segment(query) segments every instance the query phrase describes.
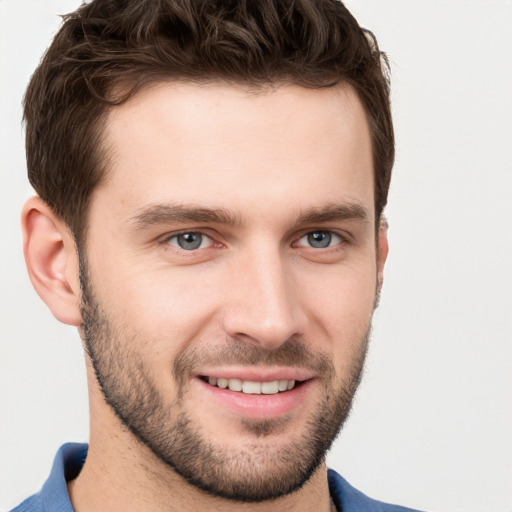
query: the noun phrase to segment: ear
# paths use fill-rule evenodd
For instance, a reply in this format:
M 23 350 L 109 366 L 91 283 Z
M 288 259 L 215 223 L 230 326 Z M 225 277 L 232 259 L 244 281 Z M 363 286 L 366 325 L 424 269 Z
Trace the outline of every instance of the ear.
M 377 282 L 378 280 L 377 291 L 379 295 L 382 287 L 383 282 L 383 278 L 384 268 L 387 258 L 389 250 L 388 237 L 388 223 L 386 218 L 383 215 L 380 220 L 377 244 Z
M 22 222 L 24 254 L 29 277 L 37 293 L 47 305 L 58 320 L 66 324 L 77 326 L 81 325 L 79 271 L 78 258 L 74 240 L 66 224 L 56 216 L 51 208 L 39 197 L 33 197 L 26 202 L 22 211 Z

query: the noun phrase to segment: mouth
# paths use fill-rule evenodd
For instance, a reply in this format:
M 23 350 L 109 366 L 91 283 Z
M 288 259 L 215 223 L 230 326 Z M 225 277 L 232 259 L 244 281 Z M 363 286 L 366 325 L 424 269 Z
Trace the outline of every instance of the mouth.
M 244 380 L 236 378 L 227 378 L 207 376 L 200 376 L 199 379 L 213 387 L 251 395 L 276 395 L 287 391 L 291 391 L 302 383 L 302 381 L 294 380 L 276 380 L 259 382 L 259 381 Z
M 310 402 L 317 387 L 316 375 L 311 371 L 296 369 L 277 369 L 223 368 L 212 371 L 204 370 L 193 379 L 201 396 L 206 400 L 205 405 L 212 408 L 212 415 L 220 414 L 225 418 L 224 413 L 229 411 L 237 417 L 260 420 L 282 418 L 302 410 L 305 404 Z

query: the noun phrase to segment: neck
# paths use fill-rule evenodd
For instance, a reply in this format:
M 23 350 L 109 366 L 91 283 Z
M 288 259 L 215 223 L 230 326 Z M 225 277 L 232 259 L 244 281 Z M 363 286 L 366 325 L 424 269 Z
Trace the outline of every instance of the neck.
M 293 493 L 271 501 L 256 503 L 247 503 L 237 502 L 209 495 L 188 483 L 171 468 L 160 460 L 144 445 L 139 442 L 127 429 L 122 426 L 106 404 L 102 401 L 91 401 L 91 417 L 97 419 L 91 422 L 89 452 L 83 468 L 78 477 L 67 485 L 74 509 L 78 512 L 96 512 L 100 510 L 108 510 L 112 512 L 133 512 L 142 510 L 149 512 L 182 512 L 202 510 L 229 512 L 233 511 L 328 512 L 332 510 L 328 486 L 326 465 L 322 464 L 302 488 Z
M 152 454 L 137 456 L 134 451 L 120 448 L 115 441 L 99 446 L 91 442 L 86 462 L 79 476 L 68 484 L 70 498 L 76 512 L 94 512 L 100 510 L 108 510 L 112 512 L 133 512 L 143 510 L 149 512 L 184 512 L 201 510 L 229 512 L 233 511 L 298 512 L 329 512 L 333 510 L 328 488 L 326 467 L 323 463 L 304 486 L 292 494 L 270 501 L 258 503 L 242 503 L 212 496 L 190 485 L 171 469 L 165 466 Z M 138 447 L 145 451 L 146 447 Z

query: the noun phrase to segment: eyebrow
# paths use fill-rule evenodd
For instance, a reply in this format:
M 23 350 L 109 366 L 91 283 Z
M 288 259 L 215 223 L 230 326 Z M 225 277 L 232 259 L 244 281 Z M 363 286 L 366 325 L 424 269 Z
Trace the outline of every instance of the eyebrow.
M 222 208 L 210 208 L 172 204 L 154 204 L 143 209 L 130 218 L 130 224 L 135 229 L 142 229 L 157 225 L 173 223 L 185 223 L 189 222 L 206 223 L 210 224 L 215 223 L 233 226 L 240 226 L 242 223 L 240 217 Z
M 357 203 L 346 203 L 342 204 L 332 204 L 317 208 L 312 208 L 301 212 L 296 222 L 298 225 L 309 224 L 318 224 L 327 222 L 351 220 L 355 220 L 368 223 L 370 219 L 367 209 Z
M 143 229 L 153 226 L 175 223 L 185 223 L 190 222 L 210 224 L 220 224 L 238 227 L 243 225 L 240 215 L 221 208 L 208 208 L 191 205 L 171 204 L 155 204 L 144 208 L 131 217 L 129 222 L 133 229 Z M 367 209 L 357 203 L 346 203 L 344 204 L 331 204 L 321 207 L 311 208 L 300 212 L 293 224 L 297 225 L 318 224 L 337 221 L 356 220 L 366 223 L 370 220 Z

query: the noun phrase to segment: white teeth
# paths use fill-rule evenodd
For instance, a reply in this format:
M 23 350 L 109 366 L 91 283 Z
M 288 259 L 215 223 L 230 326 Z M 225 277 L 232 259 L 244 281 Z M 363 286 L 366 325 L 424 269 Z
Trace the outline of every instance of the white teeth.
M 281 392 L 286 391 L 288 388 L 288 381 L 286 380 L 279 380 L 278 383 L 278 390 Z
M 228 389 L 232 391 L 241 392 L 248 394 L 263 394 L 270 395 L 275 394 L 293 389 L 296 384 L 296 380 L 279 380 L 263 382 L 249 381 L 234 378 L 230 379 L 211 377 L 207 377 L 206 379 L 210 385 L 218 387 L 222 389 Z
M 257 382 L 247 381 L 243 381 L 243 387 L 242 389 L 243 393 L 250 394 L 261 394 L 261 383 Z
M 217 386 L 220 388 L 224 389 L 228 387 L 228 380 L 223 378 L 218 378 L 217 381 Z
M 229 384 L 228 386 L 231 391 L 242 391 L 243 387 L 243 381 L 239 379 L 229 379 Z
M 279 390 L 279 385 L 278 381 L 273 381 L 271 382 L 263 382 L 261 385 L 261 393 L 264 394 L 277 394 Z

